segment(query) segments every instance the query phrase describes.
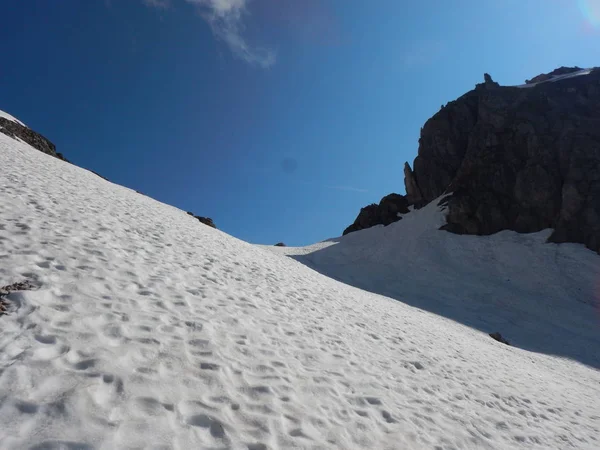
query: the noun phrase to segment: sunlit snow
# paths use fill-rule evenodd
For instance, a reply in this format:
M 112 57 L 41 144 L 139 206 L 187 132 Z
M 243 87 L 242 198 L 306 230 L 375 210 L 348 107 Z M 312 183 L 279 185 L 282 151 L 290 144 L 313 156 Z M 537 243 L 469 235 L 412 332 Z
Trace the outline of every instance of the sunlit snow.
M 393 226 L 369 229 L 300 250 L 257 247 L 201 224 L 185 212 L 109 182 L 0 134 L 0 286 L 28 279 L 39 289 L 9 294 L 9 314 L 0 318 L 0 449 L 340 449 L 561 448 L 596 449 L 600 447 L 600 373 L 597 369 L 598 319 L 594 294 L 600 271 L 599 256 L 581 246 L 544 244 L 544 234 L 521 236 L 506 232 L 493 237 L 454 236 L 436 229 L 444 215 L 435 204 L 409 214 Z M 491 339 L 487 332 L 501 331 L 515 345 L 507 346 Z M 546 345 L 536 345 L 536 333 L 543 333 Z
M 514 86 L 521 88 L 529 88 L 543 83 L 554 82 L 566 79 L 573 78 L 581 76 L 590 74 L 594 69 L 581 69 L 581 70 L 561 75 L 552 76 L 550 79 L 539 82 L 532 83 Z

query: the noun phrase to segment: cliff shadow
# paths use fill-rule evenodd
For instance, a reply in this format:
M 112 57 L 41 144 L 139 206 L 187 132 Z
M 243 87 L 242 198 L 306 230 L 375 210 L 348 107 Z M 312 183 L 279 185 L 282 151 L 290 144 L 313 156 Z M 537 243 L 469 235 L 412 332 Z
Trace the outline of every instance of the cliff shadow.
M 327 240 L 325 245 L 309 253 L 289 256 L 321 274 L 357 288 L 394 299 L 416 308 L 430 312 L 483 332 L 482 339 L 492 339 L 487 334 L 499 332 L 514 346 L 529 351 L 568 358 L 600 370 L 600 256 L 578 244 L 550 244 L 545 242 L 551 230 L 530 234 L 519 234 L 508 231 L 491 236 L 458 236 L 445 231 L 429 230 L 402 240 L 402 221 L 387 227 L 379 227 L 350 234 L 346 237 Z

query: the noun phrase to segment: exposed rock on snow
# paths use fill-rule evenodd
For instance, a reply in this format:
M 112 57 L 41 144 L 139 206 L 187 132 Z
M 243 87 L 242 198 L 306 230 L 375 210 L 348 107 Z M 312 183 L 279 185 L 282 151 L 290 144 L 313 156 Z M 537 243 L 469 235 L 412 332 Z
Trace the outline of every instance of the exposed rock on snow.
M 414 162 L 412 172 L 405 172 L 405 181 L 411 202 L 417 203 L 419 193 L 427 203 L 447 192 L 454 192 L 448 206 L 446 230 L 456 233 L 487 235 L 506 229 L 521 232 L 535 232 L 547 228 L 555 228 L 549 241 L 582 243 L 596 251 L 600 251 L 600 70 L 574 72 L 577 68 L 562 68 L 547 75 L 534 78 L 536 85 L 527 89 L 499 85 L 490 90 L 491 78 L 486 77 L 486 82 L 449 104 L 427 121 L 421 132 L 418 154 Z
M 29 290 L 35 289 L 36 286 L 31 282 L 27 280 L 23 282 L 13 283 L 13 284 L 1 287 L 0 288 L 0 316 L 5 315 L 8 308 L 8 301 L 4 298 L 12 292 L 20 291 Z
M 408 202 L 405 196 L 393 193 L 382 198 L 379 204 L 372 204 L 362 208 L 354 223 L 345 229 L 343 233 L 345 235 L 349 233 L 371 227 L 377 225 L 382 225 L 386 226 L 401 219 L 400 214 L 405 214 L 409 212 L 408 206 Z
M 0 296 L 4 296 L 9 294 L 11 292 L 17 291 L 30 290 L 35 288 L 35 284 L 27 280 L 15 283 L 6 286 L 0 287 Z
M 195 218 L 202 223 L 206 225 L 216 229 L 217 228 L 212 219 L 207 217 L 193 215 L 195 214 L 192 212 L 187 212 L 187 214 Z
M 14 139 L 20 139 L 38 150 L 62 160 L 65 160 L 64 156 L 56 151 L 55 145 L 43 136 L 29 128 L 10 116 L 4 115 L 0 117 L 0 132 Z
M 206 225 L 216 229 L 217 228 L 212 219 L 207 217 L 197 216 L 194 217 L 199 220 L 202 223 Z
M 491 337 L 495 340 L 499 342 L 503 343 L 507 345 L 511 345 L 510 344 L 499 332 L 493 332 L 495 333 L 490 333 L 489 336 Z

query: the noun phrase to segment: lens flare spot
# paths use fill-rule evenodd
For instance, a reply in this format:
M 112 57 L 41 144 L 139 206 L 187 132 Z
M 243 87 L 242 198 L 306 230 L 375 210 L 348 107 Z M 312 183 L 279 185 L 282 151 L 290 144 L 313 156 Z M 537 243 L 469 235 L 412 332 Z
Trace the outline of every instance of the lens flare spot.
M 600 0 L 578 0 L 579 7 L 586 20 L 595 27 L 600 27 Z

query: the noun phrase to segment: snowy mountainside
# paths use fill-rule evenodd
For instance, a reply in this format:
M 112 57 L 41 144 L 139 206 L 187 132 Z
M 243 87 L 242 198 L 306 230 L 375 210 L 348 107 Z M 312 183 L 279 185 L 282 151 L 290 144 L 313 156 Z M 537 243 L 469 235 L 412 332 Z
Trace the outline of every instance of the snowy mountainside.
M 115 449 L 128 448 L 177 449 L 431 449 L 470 448 L 499 449 L 598 448 L 600 436 L 600 372 L 571 360 L 530 352 L 498 343 L 478 330 L 387 297 L 366 292 L 322 275 L 291 258 L 245 243 L 202 224 L 182 211 L 116 185 L 0 134 L 0 286 L 28 278 L 38 289 L 8 294 L 9 314 L 0 318 L 0 449 Z M 448 259 L 442 256 L 426 277 L 434 284 Z M 393 232 L 396 228 L 372 229 L 343 239 L 352 242 L 372 233 Z M 382 248 L 373 249 L 373 259 L 388 256 Z
M 458 235 L 438 230 L 445 222 L 443 211 L 435 200 L 424 208 L 404 215 L 401 220 L 386 227 L 379 226 L 302 248 L 269 248 L 274 252 L 290 256 L 325 275 L 365 290 L 394 298 L 408 304 L 443 316 L 488 333 L 501 332 L 514 345 L 528 350 L 570 358 L 600 369 L 600 257 L 580 244 L 554 244 L 545 242 L 552 230 L 526 234 L 504 231 L 491 236 Z
M 23 126 L 27 126 L 24 123 L 17 119 L 13 116 L 5 112 L 0 110 L 0 118 L 2 118 L 13 121 Z

